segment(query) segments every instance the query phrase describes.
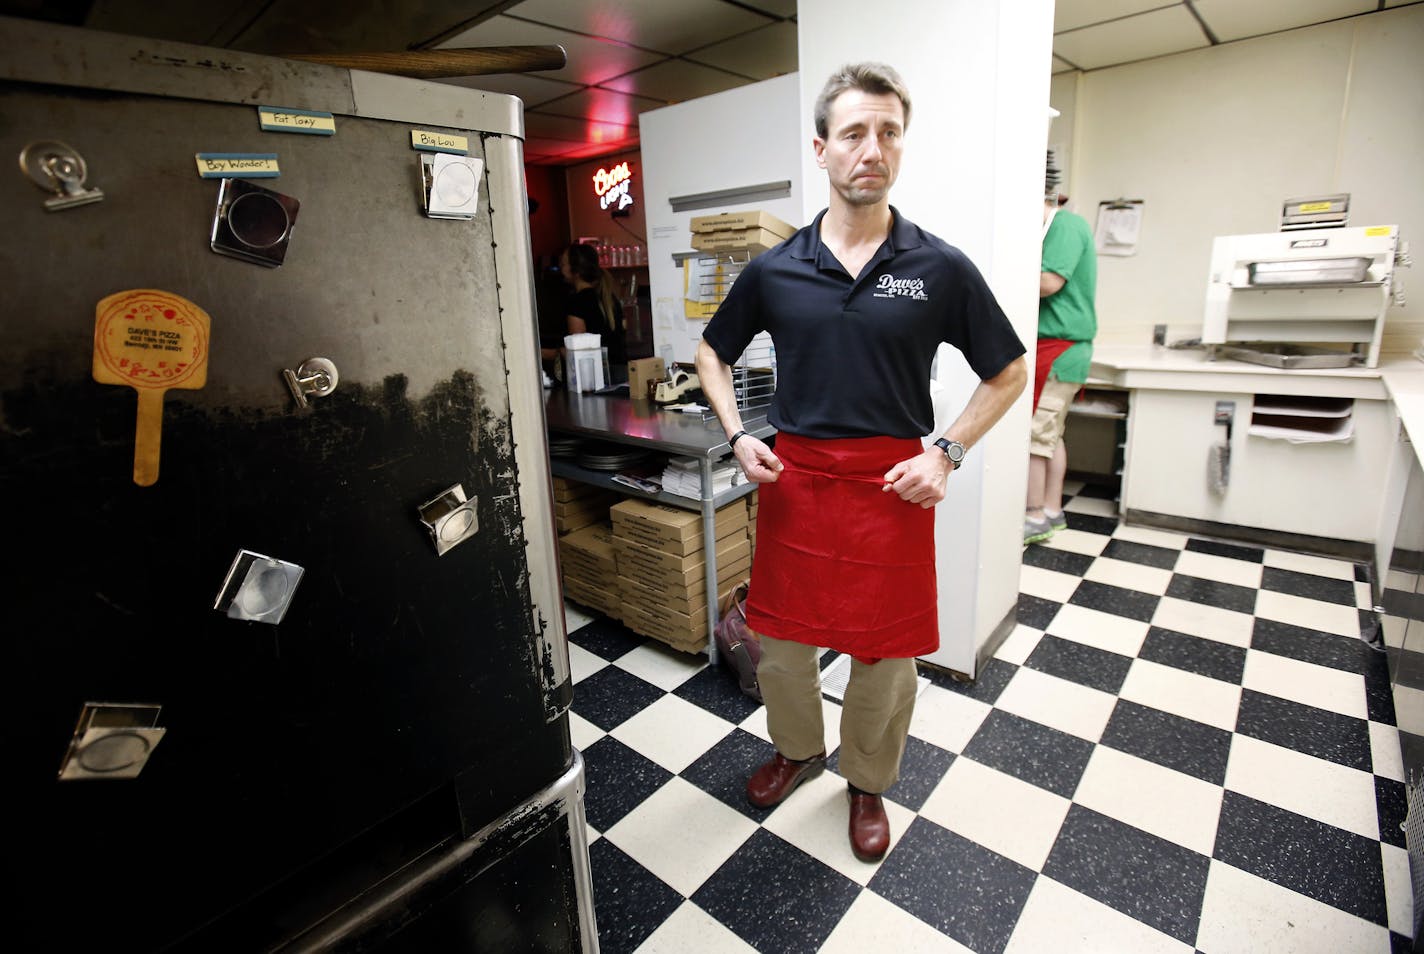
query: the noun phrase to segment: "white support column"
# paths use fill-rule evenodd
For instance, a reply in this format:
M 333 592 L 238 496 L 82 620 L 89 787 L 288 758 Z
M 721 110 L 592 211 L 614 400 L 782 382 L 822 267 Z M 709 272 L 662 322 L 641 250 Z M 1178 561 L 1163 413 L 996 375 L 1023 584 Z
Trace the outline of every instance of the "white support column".
M 913 221 L 961 249 L 978 265 L 1031 354 L 1035 336 L 1053 18 L 1053 0 L 891 0 L 877 5 L 858 0 L 802 0 L 797 7 L 805 222 L 826 204 L 825 173 L 816 167 L 811 147 L 814 101 L 827 76 L 843 63 L 874 60 L 892 64 L 907 81 L 913 106 L 900 179 L 891 194 L 892 203 Z M 939 506 L 936 527 L 940 600 L 941 649 L 929 661 L 974 675 L 976 653 L 1014 606 L 1018 594 L 1022 518 L 1027 475 L 1029 400 L 1026 393 L 951 479 L 949 498 Z M 964 406 L 978 379 L 955 351 L 942 347 L 937 372 L 947 416 Z

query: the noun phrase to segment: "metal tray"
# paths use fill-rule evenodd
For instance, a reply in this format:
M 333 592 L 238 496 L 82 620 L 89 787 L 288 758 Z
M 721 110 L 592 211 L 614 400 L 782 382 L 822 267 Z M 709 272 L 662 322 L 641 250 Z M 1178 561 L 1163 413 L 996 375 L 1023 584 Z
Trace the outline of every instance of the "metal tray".
M 1299 345 L 1275 344 L 1256 347 L 1232 346 L 1221 346 L 1218 351 L 1221 356 L 1256 364 L 1283 369 L 1313 369 L 1350 367 L 1361 363 L 1361 356 L 1354 353 Z
M 1253 262 L 1248 267 L 1250 285 L 1293 285 L 1358 283 L 1366 280 L 1371 259 L 1367 256 L 1338 258 Z

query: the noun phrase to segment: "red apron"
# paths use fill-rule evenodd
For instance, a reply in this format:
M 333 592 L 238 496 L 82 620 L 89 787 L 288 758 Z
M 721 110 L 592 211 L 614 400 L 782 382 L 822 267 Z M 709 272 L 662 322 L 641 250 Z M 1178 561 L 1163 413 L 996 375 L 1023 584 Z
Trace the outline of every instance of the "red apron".
M 830 648 L 870 661 L 879 658 L 922 656 L 934 652 L 939 646 L 934 541 L 934 511 L 902 500 L 892 491 L 882 491 L 884 474 L 898 462 L 923 453 L 919 440 L 884 437 L 820 440 L 780 433 L 773 448 L 784 467 L 777 481 L 760 485 L 756 550 L 746 616 L 752 630 L 775 638 Z
M 1032 397 L 1031 412 L 1036 410 L 1045 384 L 1053 364 L 1059 357 L 1077 342 L 1060 339 L 1037 338 L 1035 372 Z

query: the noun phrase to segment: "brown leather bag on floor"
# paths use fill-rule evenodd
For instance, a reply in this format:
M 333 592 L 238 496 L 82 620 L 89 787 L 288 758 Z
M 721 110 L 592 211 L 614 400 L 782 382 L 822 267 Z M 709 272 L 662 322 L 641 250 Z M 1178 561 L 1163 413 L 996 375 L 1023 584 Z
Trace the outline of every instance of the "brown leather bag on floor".
M 730 594 L 714 632 L 717 649 L 721 660 L 736 673 L 741 691 L 759 702 L 763 701 L 756 674 L 761 654 L 760 637 L 747 626 L 745 611 L 745 602 L 750 583 L 745 581 L 738 584 Z

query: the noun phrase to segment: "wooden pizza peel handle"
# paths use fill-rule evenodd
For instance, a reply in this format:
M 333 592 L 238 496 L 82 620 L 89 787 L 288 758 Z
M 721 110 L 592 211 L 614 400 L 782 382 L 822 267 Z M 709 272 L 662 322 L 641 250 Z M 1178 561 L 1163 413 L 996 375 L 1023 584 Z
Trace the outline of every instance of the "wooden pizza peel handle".
M 133 480 L 139 486 L 152 486 L 158 480 L 159 470 L 163 407 L 166 389 L 138 389 Z

